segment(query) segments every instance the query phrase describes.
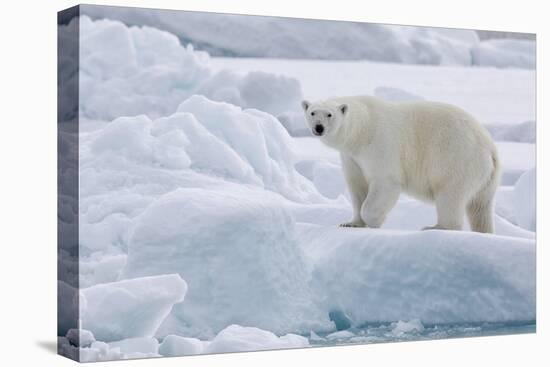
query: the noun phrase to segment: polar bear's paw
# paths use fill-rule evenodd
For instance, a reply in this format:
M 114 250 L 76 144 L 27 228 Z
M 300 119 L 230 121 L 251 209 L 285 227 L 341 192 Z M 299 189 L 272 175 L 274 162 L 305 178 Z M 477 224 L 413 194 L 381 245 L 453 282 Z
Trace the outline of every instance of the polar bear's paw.
M 352 222 L 343 223 L 338 226 L 341 227 L 349 227 L 358 228 L 367 226 L 364 224 L 366 223 L 356 221 L 352 221 Z

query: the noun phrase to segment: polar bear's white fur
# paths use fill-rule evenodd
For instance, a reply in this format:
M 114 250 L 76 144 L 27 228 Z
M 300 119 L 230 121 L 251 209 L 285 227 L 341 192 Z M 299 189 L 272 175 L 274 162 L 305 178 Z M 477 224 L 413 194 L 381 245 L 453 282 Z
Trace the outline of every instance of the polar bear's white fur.
M 500 173 L 497 150 L 488 133 L 471 115 L 452 105 L 430 102 L 392 103 L 368 96 L 336 98 L 314 103 L 302 102 L 308 124 L 312 131 L 324 143 L 340 152 L 344 172 L 353 205 L 353 218 L 342 226 L 363 227 L 380 227 L 402 191 L 421 200 L 435 202 L 438 219 L 437 225 L 425 228 L 461 230 L 466 213 L 473 231 L 493 233 L 493 198 L 499 183 Z

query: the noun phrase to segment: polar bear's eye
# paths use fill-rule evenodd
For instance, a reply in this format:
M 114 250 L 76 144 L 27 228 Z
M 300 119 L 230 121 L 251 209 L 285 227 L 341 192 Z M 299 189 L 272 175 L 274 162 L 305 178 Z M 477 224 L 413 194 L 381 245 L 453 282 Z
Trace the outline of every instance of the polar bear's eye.
M 328 118 L 332 117 L 332 115 L 333 114 L 329 113 L 327 115 Z
M 311 112 L 311 116 L 314 116 L 315 114 L 315 112 Z

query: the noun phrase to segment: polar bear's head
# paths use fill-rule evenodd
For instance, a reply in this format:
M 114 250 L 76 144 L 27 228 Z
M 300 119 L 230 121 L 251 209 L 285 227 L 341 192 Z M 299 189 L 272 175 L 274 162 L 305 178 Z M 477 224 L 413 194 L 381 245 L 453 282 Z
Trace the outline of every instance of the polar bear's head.
M 348 112 L 349 108 L 347 104 L 337 104 L 325 102 L 313 103 L 305 100 L 302 101 L 302 105 L 307 123 L 313 134 L 320 137 L 323 136 L 328 136 L 335 133 L 339 128 L 343 122 L 345 117 Z

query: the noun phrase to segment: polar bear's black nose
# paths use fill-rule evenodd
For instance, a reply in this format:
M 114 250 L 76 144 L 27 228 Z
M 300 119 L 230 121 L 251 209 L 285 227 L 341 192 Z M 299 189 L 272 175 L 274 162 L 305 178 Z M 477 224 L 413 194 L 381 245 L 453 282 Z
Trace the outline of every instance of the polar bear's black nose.
M 315 132 L 319 135 L 321 135 L 324 131 L 324 127 L 322 125 L 318 124 L 316 124 L 314 130 L 315 128 Z

